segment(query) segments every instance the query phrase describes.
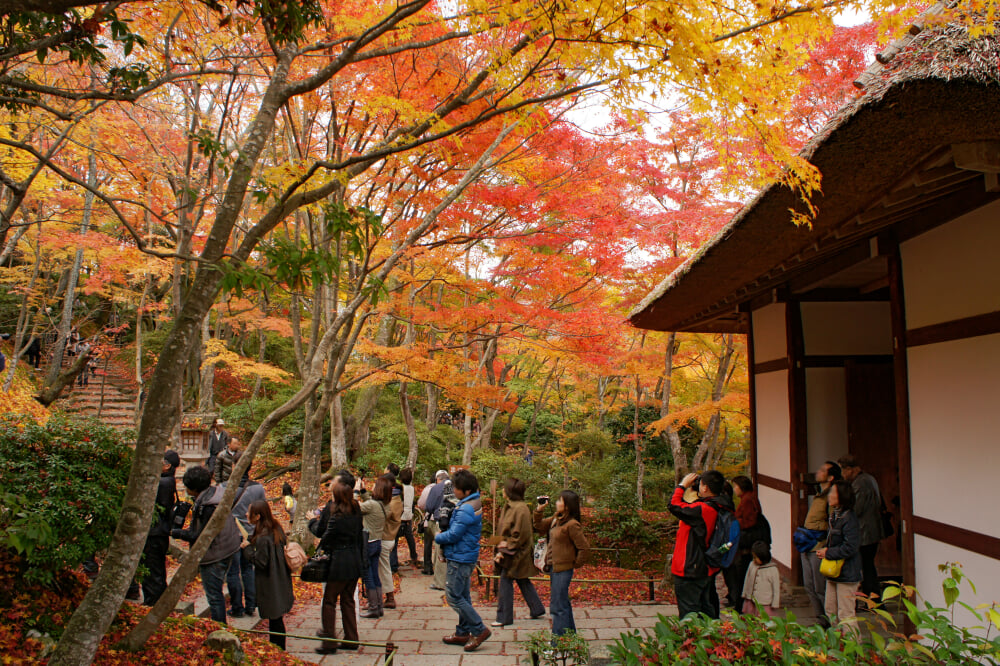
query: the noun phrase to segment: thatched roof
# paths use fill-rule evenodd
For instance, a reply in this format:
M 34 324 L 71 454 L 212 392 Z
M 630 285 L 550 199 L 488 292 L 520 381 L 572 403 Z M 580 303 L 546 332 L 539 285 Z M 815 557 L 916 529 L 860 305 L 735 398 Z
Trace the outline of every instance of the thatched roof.
M 797 271 L 844 248 L 847 240 L 870 236 L 899 218 L 902 211 L 889 208 L 884 195 L 905 176 L 914 177 L 914 169 L 937 154 L 937 172 L 946 168 L 939 162 L 942 146 L 1000 139 L 1000 43 L 994 35 L 971 39 L 965 25 L 952 24 L 916 31 L 879 54 L 880 62 L 874 63 L 855 85 L 862 85 L 865 93 L 846 105 L 800 151 L 823 175 L 822 194 L 813 197 L 818 211 L 811 230 L 792 224 L 790 211 L 802 208 L 795 192 L 777 183 L 762 190 L 730 223 L 660 284 L 629 315 L 637 327 L 659 330 L 745 331 L 745 316 L 738 313 L 738 306 L 778 287 Z M 957 169 L 951 182 L 977 176 Z

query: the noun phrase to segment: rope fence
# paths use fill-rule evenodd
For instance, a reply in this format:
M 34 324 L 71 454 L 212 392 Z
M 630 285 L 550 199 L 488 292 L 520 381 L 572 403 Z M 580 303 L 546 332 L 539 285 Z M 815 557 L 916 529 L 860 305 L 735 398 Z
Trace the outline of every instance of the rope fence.
M 232 629 L 244 633 L 260 634 L 270 636 L 280 636 L 305 640 L 322 641 L 332 641 L 342 644 L 349 644 L 359 646 L 380 648 L 385 650 L 384 655 L 380 655 L 379 658 L 384 657 L 384 662 L 385 666 L 391 666 L 394 662 L 398 649 L 393 642 L 379 643 L 375 642 L 353 641 L 344 639 L 301 635 L 287 633 L 273 632 L 266 630 L 249 629 L 249 630 Z

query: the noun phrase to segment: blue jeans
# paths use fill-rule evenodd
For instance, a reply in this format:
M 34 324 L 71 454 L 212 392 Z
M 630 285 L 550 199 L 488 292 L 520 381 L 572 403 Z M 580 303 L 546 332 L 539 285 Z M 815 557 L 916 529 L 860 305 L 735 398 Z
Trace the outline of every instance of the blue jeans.
M 550 577 L 551 592 L 550 605 L 550 613 L 552 621 L 552 634 L 561 635 L 569 631 L 577 632 L 568 590 L 575 570 L 570 569 L 562 572 L 551 572 Z
M 231 556 L 218 562 L 199 567 L 203 587 L 210 609 L 211 619 L 222 624 L 226 624 L 226 603 L 223 591 L 223 584 L 226 579 L 231 562 L 235 558 Z
M 381 590 L 381 585 L 379 573 L 379 564 L 382 546 L 380 539 L 368 542 L 366 551 L 367 561 L 367 566 L 363 566 L 362 574 L 363 580 L 367 591 Z
M 238 553 L 233 556 L 233 560 L 227 575 L 227 584 L 233 614 L 239 614 L 245 611 L 252 612 L 256 607 L 255 580 L 255 571 L 242 548 Z
M 448 604 L 459 615 L 459 622 L 456 627 L 455 636 L 471 635 L 480 635 L 486 628 L 471 602 L 471 575 L 475 567 L 475 563 L 462 563 L 449 560 L 447 564 L 446 582 L 445 591 Z

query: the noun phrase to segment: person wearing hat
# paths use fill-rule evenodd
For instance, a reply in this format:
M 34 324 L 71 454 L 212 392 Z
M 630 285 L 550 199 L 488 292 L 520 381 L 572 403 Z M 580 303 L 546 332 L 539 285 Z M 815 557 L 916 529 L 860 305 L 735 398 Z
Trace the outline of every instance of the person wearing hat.
M 148 534 L 143 553 L 143 562 L 148 571 L 142 582 L 143 604 L 147 606 L 153 606 L 165 590 L 167 585 L 166 556 L 169 549 L 169 538 L 172 525 L 173 509 L 177 501 L 177 494 L 175 473 L 181 462 L 178 453 L 172 449 L 164 452 L 160 479 L 157 490 L 154 522 Z
M 208 443 L 209 455 L 205 465 L 209 471 L 214 473 L 214 469 L 217 457 L 219 453 L 226 449 L 229 443 L 231 436 L 225 428 L 225 421 L 221 418 L 215 418 L 213 422 L 208 434 Z

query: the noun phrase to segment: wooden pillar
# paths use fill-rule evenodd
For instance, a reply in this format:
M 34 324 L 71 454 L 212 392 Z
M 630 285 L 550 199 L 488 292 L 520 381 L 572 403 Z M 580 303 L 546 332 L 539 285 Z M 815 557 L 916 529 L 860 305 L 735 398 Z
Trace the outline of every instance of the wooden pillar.
M 790 426 L 789 441 L 789 467 L 791 514 L 791 529 L 803 524 L 808 508 L 803 480 L 808 466 L 806 392 L 804 354 L 805 355 L 800 302 L 790 299 L 786 306 L 786 333 L 787 339 L 789 422 Z M 801 570 L 799 558 L 792 552 L 791 565 L 792 580 L 796 583 L 801 583 Z
M 748 385 L 749 419 L 750 451 L 750 477 L 753 481 L 755 488 L 758 484 L 757 439 L 755 362 L 753 325 L 752 311 L 748 316 L 748 321 L 746 341 L 747 357 Z
M 902 561 L 903 583 L 907 585 L 915 585 L 915 557 L 913 523 L 913 505 L 908 376 L 905 305 L 902 268 L 898 242 L 894 239 L 887 242 L 888 270 L 892 326 L 896 411 L 899 492 L 900 498 L 900 524 L 902 548 Z

